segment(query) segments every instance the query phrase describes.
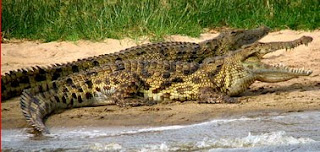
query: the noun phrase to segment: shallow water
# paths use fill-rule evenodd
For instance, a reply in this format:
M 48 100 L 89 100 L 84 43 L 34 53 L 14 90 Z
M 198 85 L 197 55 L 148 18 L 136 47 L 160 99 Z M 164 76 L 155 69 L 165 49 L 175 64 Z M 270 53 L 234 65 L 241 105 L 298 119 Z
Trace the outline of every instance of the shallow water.
M 50 151 L 54 150 L 63 151 L 276 151 L 320 151 L 320 111 L 310 112 L 289 113 L 283 114 L 271 113 L 263 116 L 247 117 L 235 117 L 227 119 L 218 119 L 201 123 L 189 125 L 182 125 L 158 127 L 110 127 L 96 128 L 88 127 L 66 128 L 50 128 L 51 134 L 46 139 L 36 140 L 24 130 L 2 130 L 2 150 L 10 150 L 15 151 L 19 150 L 28 151 Z

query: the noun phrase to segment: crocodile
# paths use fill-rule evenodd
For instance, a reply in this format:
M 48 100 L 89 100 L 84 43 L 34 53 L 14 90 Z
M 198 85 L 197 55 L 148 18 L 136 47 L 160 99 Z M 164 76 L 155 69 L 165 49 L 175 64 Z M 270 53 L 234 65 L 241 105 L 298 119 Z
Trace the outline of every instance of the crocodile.
M 307 76 L 311 74 L 312 70 L 296 69 L 278 65 L 271 65 L 260 62 L 264 55 L 279 49 L 290 49 L 302 44 L 307 44 L 312 41 L 311 37 L 304 36 L 299 39 L 288 42 L 279 42 L 263 43 L 257 42 L 221 56 L 205 58 L 202 63 L 194 62 L 173 61 L 161 60 L 134 60 L 118 61 L 98 67 L 47 83 L 44 83 L 36 87 L 24 90 L 21 96 L 20 104 L 23 114 L 30 125 L 33 126 L 34 130 L 41 133 L 50 133 L 45 125 L 43 119 L 57 110 L 79 107 L 90 106 L 116 105 L 121 106 L 144 106 L 173 101 L 197 101 L 200 103 L 237 103 L 237 100 L 231 96 L 238 96 L 248 88 L 254 81 L 271 82 L 281 82 L 301 76 Z
M 101 55 L 78 60 L 70 63 L 62 64 L 57 64 L 47 67 L 40 67 L 38 66 L 25 69 L 19 69 L 15 71 L 11 71 L 2 76 L 1 81 L 1 93 L 2 91 L 1 99 L 4 100 L 21 95 L 22 90 L 28 88 L 33 87 L 42 82 L 49 82 L 73 73 L 77 73 L 97 66 L 101 66 L 105 64 L 112 63 L 118 60 L 138 59 L 145 60 L 153 59 L 160 60 L 168 60 L 192 62 L 197 62 L 201 63 L 205 57 L 222 55 L 229 51 L 235 50 L 244 45 L 250 44 L 260 39 L 269 32 L 269 28 L 265 26 L 261 26 L 261 27 L 249 30 L 230 30 L 223 32 L 215 38 L 198 43 L 186 42 L 163 42 L 146 44 L 125 49 L 115 53 Z

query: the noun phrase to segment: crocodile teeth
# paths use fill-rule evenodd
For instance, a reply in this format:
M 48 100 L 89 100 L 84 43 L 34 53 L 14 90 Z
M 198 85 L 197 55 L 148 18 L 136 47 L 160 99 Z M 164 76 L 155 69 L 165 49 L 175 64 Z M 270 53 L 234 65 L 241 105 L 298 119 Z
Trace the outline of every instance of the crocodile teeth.
M 287 66 L 283 65 L 285 64 L 280 63 L 279 64 L 273 65 L 272 66 L 276 68 L 282 69 L 288 72 L 300 74 L 306 74 L 308 75 L 312 73 L 312 70 L 305 70 L 304 66 L 303 68 L 291 68 Z
M 279 63 L 278 66 L 281 67 L 285 67 L 285 65 L 283 63 Z
M 297 73 L 306 74 L 310 74 L 313 72 L 310 70 L 306 70 L 303 68 L 299 69 L 287 68 L 286 70 L 290 71 L 288 72 Z
M 280 64 L 272 65 L 273 66 L 277 68 L 288 68 L 282 63 L 278 63 Z

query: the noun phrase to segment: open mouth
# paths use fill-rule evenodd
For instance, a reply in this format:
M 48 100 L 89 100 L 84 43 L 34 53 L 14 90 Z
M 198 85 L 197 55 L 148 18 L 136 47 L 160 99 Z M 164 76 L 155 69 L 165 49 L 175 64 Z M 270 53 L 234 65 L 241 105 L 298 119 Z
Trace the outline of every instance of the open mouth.
M 291 68 L 282 64 L 271 65 L 265 64 L 261 64 L 257 70 L 254 72 L 265 73 L 277 73 L 288 74 L 300 76 L 307 76 L 311 74 L 312 74 L 312 70 L 308 70 L 303 68 Z
M 272 65 L 267 64 L 260 61 L 250 61 L 250 58 L 244 62 L 244 66 L 255 75 L 258 76 L 258 80 L 264 82 L 271 82 L 271 83 L 275 82 L 279 82 L 288 80 L 301 76 L 307 76 L 311 75 L 313 71 L 303 68 L 293 68 L 286 66 L 282 64 L 278 64 Z
M 286 66 L 282 64 L 269 65 L 269 64 L 262 63 L 261 60 L 263 56 L 271 52 L 273 52 L 280 49 L 292 49 L 302 44 L 307 45 L 313 40 L 312 38 L 307 36 L 304 36 L 296 40 L 287 42 L 277 42 L 263 43 L 259 43 L 260 46 L 256 46 L 252 47 L 254 49 L 252 50 L 257 49 L 253 47 L 260 47 L 259 50 L 252 51 L 252 54 L 249 54 L 247 58 L 245 58 L 243 63 L 246 68 L 253 73 L 258 76 L 258 80 L 265 82 L 279 82 L 284 81 L 301 76 L 308 76 L 312 74 L 312 70 L 308 70 L 303 68 L 291 68 Z

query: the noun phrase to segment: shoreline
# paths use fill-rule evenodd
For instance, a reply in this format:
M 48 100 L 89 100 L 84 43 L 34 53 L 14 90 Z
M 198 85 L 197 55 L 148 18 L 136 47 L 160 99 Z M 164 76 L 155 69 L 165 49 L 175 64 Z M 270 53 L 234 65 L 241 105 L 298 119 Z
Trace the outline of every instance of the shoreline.
M 185 125 L 209 121 L 215 119 L 226 119 L 242 117 L 250 117 L 263 116 L 278 113 L 303 112 L 306 111 L 316 111 L 320 110 L 320 102 L 314 102 L 306 101 L 304 102 L 288 100 L 282 101 L 261 101 L 265 97 L 259 96 L 250 97 L 245 96 L 240 98 L 241 103 L 237 104 L 200 104 L 193 102 L 162 104 L 151 106 L 121 108 L 117 106 L 86 107 L 70 109 L 51 115 L 45 122 L 48 127 L 68 127 L 87 126 L 94 127 L 117 126 L 157 126 L 180 125 Z M 13 129 L 30 128 L 20 111 L 18 99 L 15 98 L 14 101 L 3 103 L 2 109 L 3 113 L 2 122 L 2 129 Z M 12 116 L 9 118 L 5 116 Z

